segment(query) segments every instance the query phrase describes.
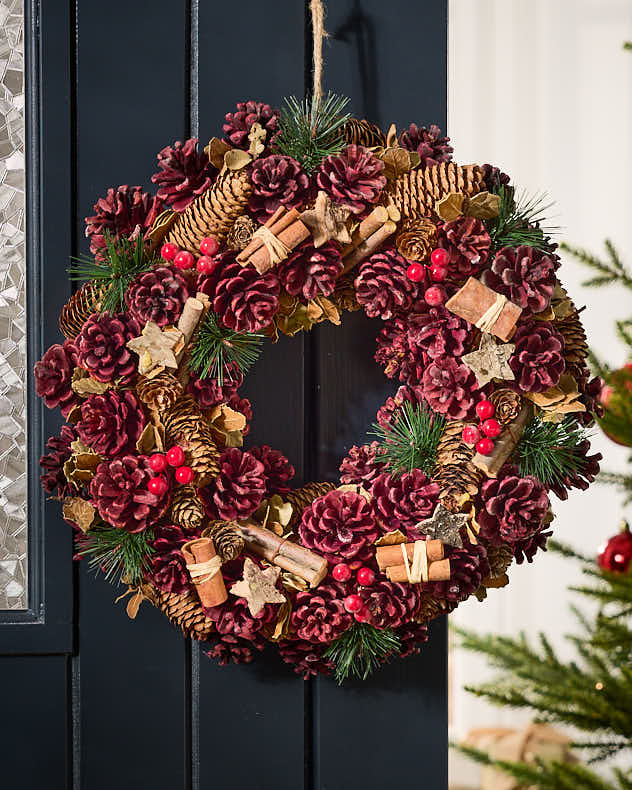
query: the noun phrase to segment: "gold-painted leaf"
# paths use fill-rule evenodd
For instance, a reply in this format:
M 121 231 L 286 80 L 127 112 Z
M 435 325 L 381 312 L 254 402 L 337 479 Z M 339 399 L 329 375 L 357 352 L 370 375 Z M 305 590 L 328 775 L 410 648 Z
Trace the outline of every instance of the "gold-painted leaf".
M 90 528 L 94 521 L 96 512 L 94 506 L 89 502 L 79 497 L 72 497 L 64 499 L 63 506 L 63 517 L 67 520 L 75 524 L 82 532 L 86 533 Z
M 483 191 L 469 198 L 467 202 L 467 207 L 466 211 L 467 215 L 483 220 L 497 217 L 499 213 L 500 196 L 486 191 Z
M 435 212 L 440 218 L 447 222 L 455 220 L 463 214 L 463 209 L 466 196 L 463 193 L 451 192 L 435 203 Z

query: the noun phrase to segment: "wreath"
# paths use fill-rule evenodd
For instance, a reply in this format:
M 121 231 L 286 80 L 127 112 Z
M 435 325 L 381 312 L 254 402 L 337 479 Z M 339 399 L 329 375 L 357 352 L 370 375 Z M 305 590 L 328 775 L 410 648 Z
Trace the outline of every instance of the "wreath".
M 473 595 L 484 600 L 488 589 L 506 585 L 511 562 L 532 561 L 551 533 L 550 494 L 565 500 L 571 488 L 585 489 L 600 468 L 587 440 L 601 383 L 588 375 L 586 339 L 577 309 L 558 280 L 559 258 L 544 219 L 544 200 L 521 195 L 498 167 L 455 164 L 449 142 L 436 126 L 383 130 L 345 114 L 346 99 L 331 94 L 310 104 L 288 99 L 280 112 L 261 102 L 246 101 L 226 115 L 222 134 L 201 151 L 195 138 L 160 150 L 153 197 L 137 185 L 109 189 L 85 221 L 91 256 L 74 261 L 70 271 L 82 283 L 61 312 L 60 326 L 66 340 L 49 348 L 35 367 L 36 390 L 49 408 L 59 407 L 67 422 L 41 459 L 43 490 L 62 501 L 64 519 L 75 529 L 76 553 L 111 580 L 129 585 L 128 613 L 133 617 L 144 598 L 161 609 L 186 635 L 208 643 L 208 655 L 224 662 L 247 662 L 270 641 L 276 643 L 281 657 L 304 677 L 321 672 L 363 677 L 392 656 L 409 657 L 427 638 L 427 624 Z M 281 452 L 266 445 L 243 449 L 254 410 L 238 389 L 266 343 L 326 321 L 339 324 L 343 313 L 354 309 L 379 322 L 375 359 L 400 386 L 379 410 L 369 443 L 352 447 L 340 465 L 340 480 L 291 488 L 294 468 Z

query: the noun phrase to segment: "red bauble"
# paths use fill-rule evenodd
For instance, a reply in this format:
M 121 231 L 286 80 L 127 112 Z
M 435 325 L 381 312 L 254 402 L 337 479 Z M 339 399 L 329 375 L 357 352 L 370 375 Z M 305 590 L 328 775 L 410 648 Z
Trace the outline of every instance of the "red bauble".
M 425 292 L 424 299 L 427 304 L 432 307 L 437 307 L 445 302 L 446 295 L 445 290 L 439 286 L 430 286 Z
M 182 270 L 187 270 L 193 268 L 195 261 L 194 256 L 190 252 L 186 251 L 181 251 L 175 256 L 174 261 L 174 265 L 178 268 Z
M 367 606 L 363 606 L 359 611 L 354 613 L 354 617 L 357 622 L 361 623 L 366 622 L 370 620 L 371 614 Z
M 448 251 L 442 248 L 436 248 L 431 254 L 430 259 L 432 264 L 436 264 L 447 268 L 449 263 L 449 255 Z
M 462 438 L 464 442 L 468 445 L 473 446 L 479 441 L 481 437 L 479 429 L 473 425 L 465 425 L 462 432 Z
M 187 466 L 181 466 L 176 469 L 175 476 L 176 481 L 180 484 L 185 485 L 190 484 L 193 480 L 195 475 L 191 467 Z
M 407 276 L 410 281 L 415 282 L 419 282 L 423 280 L 424 276 L 424 267 L 419 263 L 411 263 L 407 269 Z
M 479 441 L 476 445 L 476 451 L 480 454 L 486 456 L 490 455 L 494 448 L 494 442 L 489 438 L 485 437 Z
M 215 238 L 211 237 L 206 237 L 200 242 L 199 247 L 200 251 L 203 256 L 212 256 L 216 255 L 219 250 L 219 243 Z
M 185 454 L 184 450 L 180 447 L 176 445 L 169 450 L 166 455 L 166 459 L 169 465 L 173 467 L 179 467 L 183 465 L 185 460 Z
M 170 261 L 174 260 L 179 251 L 179 247 L 175 243 L 167 242 L 162 245 L 161 250 L 161 257 L 165 260 Z
M 605 545 L 601 547 L 597 556 L 597 563 L 601 569 L 612 572 L 619 573 L 628 573 L 632 571 L 632 534 L 626 522 L 622 531 L 608 540 Z
M 431 279 L 436 282 L 443 282 L 447 278 L 448 272 L 448 266 L 446 265 L 433 263 L 429 268 Z
M 375 572 L 371 568 L 367 567 L 361 567 L 357 572 L 357 579 L 358 583 L 362 586 L 370 586 L 375 580 Z
M 149 480 L 147 486 L 149 492 L 161 498 L 166 492 L 168 488 L 168 484 L 166 479 L 160 475 Z
M 488 400 L 482 400 L 477 404 L 476 409 L 477 416 L 482 420 L 486 420 L 493 416 L 495 412 L 495 408 L 492 402 Z
M 151 456 L 149 460 L 149 465 L 152 470 L 157 473 L 163 472 L 167 467 L 167 462 L 166 458 L 164 454 L 157 453 Z
M 490 418 L 483 421 L 481 428 L 484 434 L 488 437 L 493 439 L 499 435 L 502 429 L 500 423 L 496 419 Z
M 351 613 L 357 613 L 362 609 L 364 605 L 362 599 L 358 594 L 352 594 L 347 596 L 344 600 L 344 606 L 347 611 Z
M 332 573 L 335 580 L 341 582 L 345 582 L 349 580 L 352 574 L 351 569 L 348 564 L 344 563 L 339 563 L 334 566 Z
M 210 274 L 213 270 L 214 264 L 210 257 L 205 256 L 201 256 L 196 263 L 196 267 L 197 271 L 201 274 Z

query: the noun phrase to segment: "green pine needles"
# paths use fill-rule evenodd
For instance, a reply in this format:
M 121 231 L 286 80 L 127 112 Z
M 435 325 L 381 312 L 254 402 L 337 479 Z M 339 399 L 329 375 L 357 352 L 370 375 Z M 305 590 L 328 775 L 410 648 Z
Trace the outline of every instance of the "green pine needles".
M 525 192 L 516 192 L 515 188 L 501 185 L 496 191 L 500 198 L 499 213 L 495 219 L 488 222 L 488 231 L 491 237 L 494 248 L 515 247 L 522 245 L 531 246 L 545 252 L 551 252 L 550 237 L 560 230 L 554 226 L 545 226 L 547 212 L 553 204 L 544 193 L 530 196 Z
M 139 235 L 133 242 L 123 238 L 114 240 L 107 230 L 105 234 L 106 252 L 105 259 L 101 262 L 87 256 L 76 259 L 69 270 L 72 281 L 95 281 L 107 285 L 107 289 L 101 301 L 100 312 L 116 313 L 126 310 L 125 295 L 131 282 L 139 274 L 151 268 L 155 264 L 155 259 L 150 259 L 146 254 L 143 238 Z
M 348 98 L 330 92 L 321 100 L 307 100 L 300 101 L 294 96 L 286 98 L 279 122 L 279 134 L 276 140 L 276 146 L 280 152 L 296 159 L 307 173 L 311 173 L 325 157 L 339 153 L 347 145 L 339 133 L 342 126 L 351 116 L 343 111 L 349 102 Z
M 200 378 L 212 377 L 217 379 L 221 387 L 225 377 L 231 378 L 230 368 L 234 364 L 244 376 L 250 368 L 256 361 L 261 353 L 264 336 L 260 333 L 236 332 L 221 325 L 214 313 L 209 313 L 206 317 L 200 328 L 196 342 L 191 353 L 190 366 L 197 373 Z
M 383 461 L 390 472 L 398 474 L 418 468 L 430 475 L 436 463 L 437 448 L 445 423 L 445 419 L 433 413 L 423 404 L 413 404 L 407 401 L 395 413 L 391 422 L 387 427 L 375 423 L 371 435 L 376 436 L 381 445 L 380 450 Z
M 337 682 L 341 685 L 349 676 L 365 680 L 391 655 L 399 654 L 401 650 L 401 643 L 398 637 L 392 629 L 378 629 L 366 623 L 356 623 L 335 640 L 325 652 L 324 657 L 332 661 L 336 667 L 334 672 Z
M 154 551 L 150 543 L 153 538 L 153 531 L 149 529 L 138 533 L 133 533 L 102 523 L 92 527 L 86 535 L 80 538 L 77 556 L 87 557 L 90 569 L 96 572 L 103 572 L 107 580 L 113 579 L 117 583 L 124 581 L 132 586 L 140 584 L 145 573 L 149 568 Z
M 537 417 L 526 426 L 518 445 L 516 451 L 521 476 L 533 475 L 546 486 L 562 483 L 566 476 L 582 471 L 585 463 L 584 455 L 576 450 L 578 445 L 589 437 L 589 431 L 572 417 L 567 417 L 558 423 L 546 422 Z
M 606 257 L 602 258 L 581 247 L 574 247 L 565 242 L 560 243 L 561 249 L 574 257 L 577 261 L 594 270 L 595 276 L 583 282 L 582 285 L 590 287 L 600 287 L 614 283 L 623 285 L 627 288 L 632 288 L 632 274 L 622 261 L 619 254 L 611 240 L 606 239 L 604 243 Z

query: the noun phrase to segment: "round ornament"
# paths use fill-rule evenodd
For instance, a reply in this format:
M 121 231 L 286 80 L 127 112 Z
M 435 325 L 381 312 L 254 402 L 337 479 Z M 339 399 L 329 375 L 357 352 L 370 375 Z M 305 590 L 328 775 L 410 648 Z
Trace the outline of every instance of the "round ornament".
M 632 534 L 629 526 L 627 522 L 623 522 L 619 533 L 609 538 L 605 545 L 599 551 L 597 558 L 597 565 L 604 570 L 616 573 L 629 573 L 632 569 Z

